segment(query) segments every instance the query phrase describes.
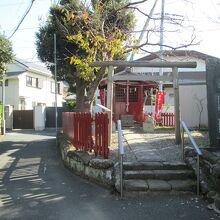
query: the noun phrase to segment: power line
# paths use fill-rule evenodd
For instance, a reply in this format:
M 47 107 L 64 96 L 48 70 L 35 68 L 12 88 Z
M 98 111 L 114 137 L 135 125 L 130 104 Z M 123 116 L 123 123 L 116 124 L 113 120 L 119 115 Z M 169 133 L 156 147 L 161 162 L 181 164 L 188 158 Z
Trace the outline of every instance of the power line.
M 10 36 L 10 37 L 7 38 L 10 39 L 16 32 L 24 20 L 25 18 L 28 14 L 32 7 L 35 0 L 32 0 L 30 5 L 26 11 L 22 18 L 13 32 Z

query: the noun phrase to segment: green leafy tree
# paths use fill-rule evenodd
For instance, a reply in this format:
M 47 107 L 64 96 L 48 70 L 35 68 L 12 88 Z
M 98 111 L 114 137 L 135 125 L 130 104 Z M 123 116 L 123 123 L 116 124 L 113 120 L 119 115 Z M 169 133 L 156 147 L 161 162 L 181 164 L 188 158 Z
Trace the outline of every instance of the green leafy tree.
M 0 80 L 2 80 L 4 76 L 6 71 L 6 67 L 8 63 L 12 62 L 13 58 L 12 46 L 10 41 L 9 41 L 2 35 L 0 35 Z
M 79 111 L 90 111 L 91 109 L 94 98 L 95 92 L 100 81 L 106 74 L 106 68 L 93 68 L 89 66 L 89 63 L 95 61 L 106 61 L 125 58 L 126 51 L 125 42 L 129 37 L 128 32 L 132 30 L 134 23 L 134 16 L 132 11 L 127 6 L 130 4 L 125 0 L 119 0 L 115 1 L 109 0 L 94 0 L 87 4 L 87 3 L 76 0 L 62 0 L 60 5 L 51 7 L 49 16 L 46 24 L 42 26 L 37 34 L 37 48 L 38 54 L 42 61 L 47 63 L 49 68 L 53 71 L 53 67 L 52 63 L 54 58 L 53 49 L 54 45 L 53 36 L 55 32 L 57 36 L 57 54 L 58 80 L 66 80 L 69 84 L 72 92 L 75 87 L 76 95 L 76 109 Z

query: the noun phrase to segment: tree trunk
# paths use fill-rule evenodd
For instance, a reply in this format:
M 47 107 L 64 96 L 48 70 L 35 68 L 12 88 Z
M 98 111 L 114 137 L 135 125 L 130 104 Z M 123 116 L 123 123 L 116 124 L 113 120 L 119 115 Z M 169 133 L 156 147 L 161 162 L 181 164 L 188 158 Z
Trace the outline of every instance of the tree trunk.
M 99 72 L 99 74 L 97 74 L 96 78 L 93 82 L 89 82 L 89 87 L 85 81 L 79 78 L 78 78 L 75 80 L 76 84 L 76 111 L 79 112 L 92 112 L 92 108 L 95 95 L 97 89 L 100 81 L 102 78 L 105 71 L 105 68 L 101 68 Z M 86 88 L 87 90 L 87 95 L 86 92 Z
M 76 79 L 76 111 L 78 112 L 82 112 L 86 111 L 84 109 L 85 90 L 86 91 L 85 89 L 87 87 L 83 84 L 83 80 L 79 79 Z
M 86 85 L 84 81 L 80 79 L 77 79 L 76 82 L 76 111 L 79 112 L 92 112 L 93 101 L 94 99 L 95 94 L 97 87 L 98 86 L 94 84 L 92 87 L 90 87 L 86 95 Z

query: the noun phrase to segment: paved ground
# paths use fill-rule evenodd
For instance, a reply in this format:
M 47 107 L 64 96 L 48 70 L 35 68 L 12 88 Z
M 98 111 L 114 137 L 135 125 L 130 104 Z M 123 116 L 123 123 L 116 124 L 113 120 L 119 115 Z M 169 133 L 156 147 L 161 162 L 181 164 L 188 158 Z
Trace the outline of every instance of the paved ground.
M 175 145 L 175 138 L 174 129 L 157 129 L 156 133 L 151 133 L 143 132 L 142 128 L 138 127 L 133 128 L 127 128 L 123 129 L 124 144 L 125 150 L 125 161 L 141 162 L 146 161 L 182 161 L 182 153 L 180 145 Z M 200 147 L 204 147 L 209 145 L 208 132 L 203 132 L 193 131 L 192 134 Z M 110 155 L 112 159 L 117 160 L 118 158 L 118 145 L 117 130 L 113 135 L 113 144 L 111 148 L 111 155 Z M 185 145 L 191 145 L 187 137 L 185 137 Z
M 8 133 L 0 143 L 0 220 L 11 219 L 33 220 L 38 219 L 42 220 L 47 219 L 68 220 L 72 219 L 77 220 L 89 220 L 93 219 L 98 220 L 109 220 L 113 219 L 120 220 L 143 220 L 147 219 L 152 220 L 176 220 L 174 219 L 197 220 L 220 219 L 213 211 L 206 210 L 207 203 L 193 195 L 167 196 L 169 195 L 150 195 L 142 197 L 128 198 L 122 200 L 116 195 L 108 190 L 98 186 L 72 174 L 63 166 L 60 157 L 59 152 L 55 145 L 55 140 L 52 131 L 35 133 L 29 131 L 23 132 Z

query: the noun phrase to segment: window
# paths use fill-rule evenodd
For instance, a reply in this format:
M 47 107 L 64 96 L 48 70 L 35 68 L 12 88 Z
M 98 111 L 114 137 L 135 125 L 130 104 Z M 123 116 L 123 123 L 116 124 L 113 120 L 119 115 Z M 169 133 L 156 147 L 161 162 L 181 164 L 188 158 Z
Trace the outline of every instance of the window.
M 62 90 L 61 92 L 62 87 L 60 83 L 57 83 L 57 94 L 62 94 Z M 55 93 L 55 82 L 51 82 L 51 93 Z
M 20 101 L 20 110 L 25 110 L 26 103 L 24 98 L 21 98 Z
M 129 102 L 138 102 L 138 87 L 134 86 L 130 86 L 129 91 Z
M 116 85 L 115 92 L 115 96 L 116 102 L 125 102 L 126 100 L 126 86 L 122 85 Z
M 26 86 L 37 88 L 39 88 L 38 83 L 38 78 L 27 76 L 26 77 Z
M 51 82 L 51 93 L 55 93 L 55 82 Z
M 5 81 L 5 85 L 7 88 L 8 84 L 8 79 L 6 79 Z
M 61 94 L 61 84 L 59 83 L 57 83 L 57 88 L 58 94 Z

